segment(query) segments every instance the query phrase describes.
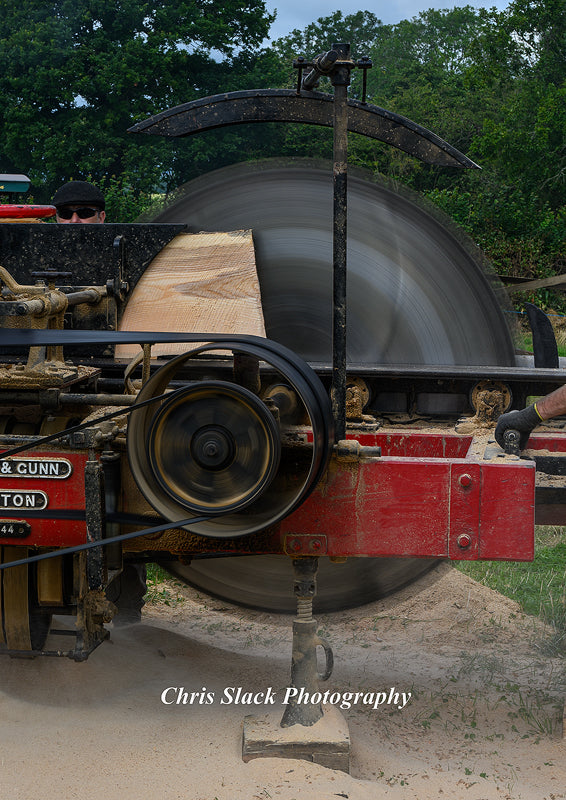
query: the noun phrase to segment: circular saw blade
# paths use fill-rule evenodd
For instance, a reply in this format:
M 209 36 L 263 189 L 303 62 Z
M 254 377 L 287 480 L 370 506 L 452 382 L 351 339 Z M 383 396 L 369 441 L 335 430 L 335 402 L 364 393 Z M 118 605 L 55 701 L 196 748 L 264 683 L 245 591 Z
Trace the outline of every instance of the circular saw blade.
M 383 183 L 350 173 L 348 180 L 347 352 L 349 364 L 514 365 L 514 350 L 503 309 L 507 298 L 499 281 L 489 273 L 479 250 L 432 209 Z M 312 362 L 331 362 L 332 314 L 332 167 L 311 162 L 272 160 L 229 167 L 200 177 L 185 186 L 176 200 L 153 221 L 187 223 L 191 232 L 252 229 L 267 335 Z M 289 558 L 259 556 L 204 559 L 168 567 L 177 577 L 194 586 L 226 600 L 273 611 L 292 612 L 295 607 Z M 366 603 L 391 593 L 416 580 L 438 562 L 429 559 L 355 558 L 338 567 L 321 558 L 315 610 L 328 612 Z
M 382 183 L 366 180 L 355 174 L 348 177 L 347 326 L 348 363 L 352 364 L 417 364 L 508 365 L 514 364 L 513 345 L 501 308 L 505 294 L 497 279 L 486 272 L 479 250 L 439 221 L 436 214 Z M 306 162 L 265 161 L 225 168 L 198 178 L 185 186 L 180 198 L 162 213 L 154 221 L 187 223 L 191 231 L 253 230 L 267 336 L 313 362 L 331 361 L 332 313 L 332 170 Z
M 167 562 L 164 566 L 169 572 L 186 583 L 213 596 L 242 605 L 276 613 L 296 613 L 296 601 L 293 591 L 294 573 L 290 558 L 270 555 L 198 558 L 189 565 Z M 350 558 L 344 563 L 332 563 L 327 557 L 318 559 L 317 590 L 313 603 L 315 613 L 329 613 L 365 604 L 392 594 L 429 572 L 438 563 L 435 559 L 373 558 Z

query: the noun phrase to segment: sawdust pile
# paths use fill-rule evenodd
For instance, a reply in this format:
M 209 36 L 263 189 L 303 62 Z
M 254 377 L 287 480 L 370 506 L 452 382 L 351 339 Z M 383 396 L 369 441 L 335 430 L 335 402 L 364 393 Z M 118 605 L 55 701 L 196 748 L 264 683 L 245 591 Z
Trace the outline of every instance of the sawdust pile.
M 288 686 L 291 633 L 290 619 L 228 606 L 171 583 L 166 602 L 146 607 L 143 624 L 119 630 L 83 664 L 54 659 L 0 662 L 0 796 L 18 800 L 40 797 L 44 800 L 158 797 L 163 800 L 267 800 L 411 798 L 554 800 L 566 797 L 566 744 L 562 739 L 562 711 L 566 680 L 564 660 L 544 654 L 550 632 L 540 623 L 522 615 L 515 604 L 444 565 L 422 582 L 420 592 L 410 588 L 389 599 L 338 615 L 319 616 L 320 628 L 335 650 L 335 669 L 327 687 L 337 691 L 391 689 L 412 693 L 406 708 L 357 706 L 345 711 L 351 735 L 351 775 L 299 760 L 257 759 L 245 764 L 241 760 L 242 719 L 251 709 L 232 704 L 163 705 L 160 695 L 171 686 L 220 697 L 225 687 L 241 687 L 252 692 Z

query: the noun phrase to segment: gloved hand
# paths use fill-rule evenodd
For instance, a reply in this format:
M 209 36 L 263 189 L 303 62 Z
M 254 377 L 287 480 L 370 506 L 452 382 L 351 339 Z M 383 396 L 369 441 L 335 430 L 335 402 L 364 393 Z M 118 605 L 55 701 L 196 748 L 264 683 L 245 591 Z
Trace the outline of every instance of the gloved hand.
M 522 410 L 514 410 L 504 414 L 499 417 L 495 431 L 495 439 L 500 446 L 504 449 L 504 434 L 506 430 L 513 429 L 520 432 L 520 439 L 519 446 L 522 451 L 525 448 L 530 434 L 535 427 L 540 424 L 542 420 L 536 408 L 536 403 Z

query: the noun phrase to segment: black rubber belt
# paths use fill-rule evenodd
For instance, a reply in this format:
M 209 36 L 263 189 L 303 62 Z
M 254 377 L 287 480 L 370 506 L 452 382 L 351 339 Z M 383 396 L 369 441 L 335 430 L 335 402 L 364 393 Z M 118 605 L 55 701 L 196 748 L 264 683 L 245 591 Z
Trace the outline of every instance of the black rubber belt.
M 0 347 L 20 347 L 104 344 L 147 344 L 205 342 L 222 345 L 226 348 L 237 351 L 240 344 L 245 352 L 252 352 L 247 348 L 253 348 L 260 359 L 265 351 L 280 364 L 289 363 L 300 375 L 314 395 L 320 409 L 329 408 L 329 400 L 318 377 L 302 358 L 285 346 L 268 339 L 251 335 L 237 336 L 222 334 L 190 333 L 79 331 L 23 329 L 1 329 L 0 334 Z M 6 452 L 2 457 L 58 439 L 67 434 L 93 425 L 84 423 L 67 429 L 63 432 L 48 436 Z M 135 404 L 125 409 L 97 418 L 98 422 L 121 416 L 136 408 Z M 327 418 L 323 422 L 328 444 L 332 439 L 332 431 Z M 207 344 L 194 350 L 195 354 L 207 348 Z M 143 403 L 147 404 L 163 398 L 157 397 Z M 142 402 L 137 407 L 142 408 Z
M 329 399 L 316 375 L 304 360 L 284 346 L 270 340 L 254 336 L 231 336 L 218 334 L 140 332 L 56 331 L 50 330 L 17 330 L 3 329 L 0 333 L 0 346 L 15 346 L 22 347 L 41 346 L 133 343 L 138 344 L 207 342 L 222 345 L 223 349 L 239 350 L 263 358 L 284 374 L 289 364 L 296 370 L 305 386 L 297 388 L 302 399 L 306 385 L 315 398 L 315 406 L 307 409 L 313 421 L 319 423 L 319 445 L 323 449 L 312 486 L 316 485 L 327 463 L 332 439 L 332 422 L 329 412 Z M 53 557 L 75 553 L 187 525 L 209 521 L 210 517 L 206 516 L 166 523 L 146 529 L 72 547 L 59 549 L 17 561 L 0 564 L 0 571 L 7 568 L 31 563 Z M 28 449 L 37 447 L 64 437 L 70 433 L 94 425 L 92 421 L 83 423 L 3 452 L 0 456 L 0 460 Z M 97 418 L 96 423 L 126 414 L 162 399 L 161 395 Z M 195 354 L 210 349 L 210 345 L 202 345 L 194 350 Z

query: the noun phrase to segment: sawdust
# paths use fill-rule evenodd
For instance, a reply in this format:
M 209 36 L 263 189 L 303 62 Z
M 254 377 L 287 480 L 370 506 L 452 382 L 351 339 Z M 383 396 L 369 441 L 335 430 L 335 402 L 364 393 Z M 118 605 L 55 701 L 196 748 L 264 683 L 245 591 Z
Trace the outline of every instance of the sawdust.
M 0 796 L 14 800 L 105 797 L 199 800 L 318 800 L 337 797 L 362 800 L 378 798 L 552 800 L 566 797 L 566 758 L 561 723 L 566 680 L 565 660 L 544 654 L 549 631 L 536 619 L 524 616 L 512 602 L 444 565 L 415 587 L 362 608 L 318 618 L 320 632 L 333 646 L 336 666 L 327 687 L 337 692 L 411 691 L 411 700 L 402 710 L 389 706 L 369 707 L 360 703 L 342 711 L 349 724 L 351 743 L 351 775 L 299 760 L 259 758 L 244 764 L 241 757 L 243 719 L 251 707 L 219 702 L 225 687 L 241 687 L 248 692 L 288 687 L 291 638 L 290 618 L 237 608 L 171 583 L 165 593 L 168 604 L 146 605 L 142 624 L 119 630 L 82 665 L 63 660 L 0 661 Z M 169 687 L 182 687 L 198 696 L 215 695 L 211 704 L 163 705 L 160 694 Z

